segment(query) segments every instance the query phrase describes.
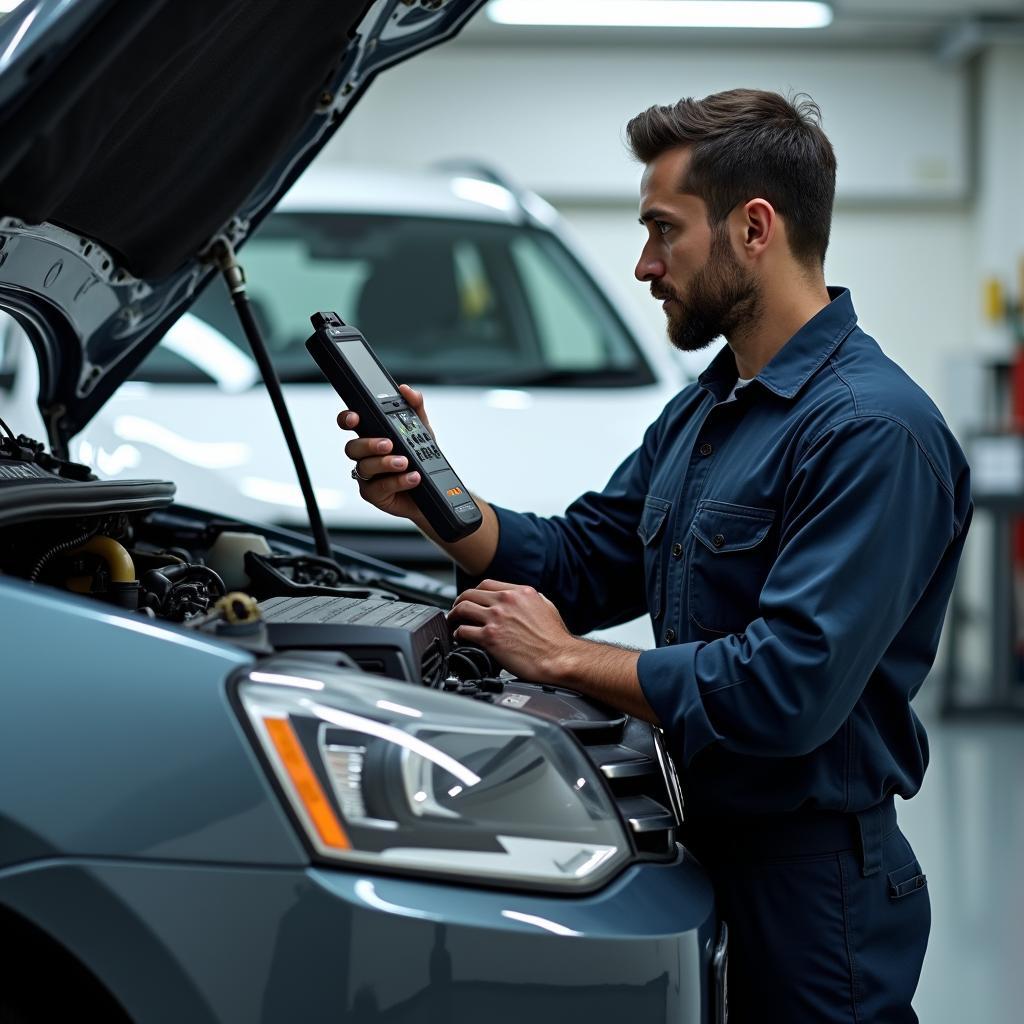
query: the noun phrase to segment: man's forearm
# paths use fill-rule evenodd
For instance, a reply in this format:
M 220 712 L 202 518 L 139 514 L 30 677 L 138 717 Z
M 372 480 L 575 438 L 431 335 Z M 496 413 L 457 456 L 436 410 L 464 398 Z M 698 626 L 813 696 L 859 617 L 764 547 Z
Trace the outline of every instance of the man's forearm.
M 483 521 L 480 527 L 472 534 L 455 542 L 444 542 L 431 528 L 424 517 L 420 516 L 414 520 L 415 524 L 425 536 L 468 573 L 472 575 L 481 575 L 493 561 L 498 546 L 499 528 L 496 514 L 486 501 L 474 495 L 472 495 L 482 514 Z
M 574 637 L 572 642 L 555 660 L 551 667 L 549 681 L 602 701 L 626 713 L 656 725 L 660 722 L 646 699 L 639 682 L 637 668 L 640 652 L 604 643 Z

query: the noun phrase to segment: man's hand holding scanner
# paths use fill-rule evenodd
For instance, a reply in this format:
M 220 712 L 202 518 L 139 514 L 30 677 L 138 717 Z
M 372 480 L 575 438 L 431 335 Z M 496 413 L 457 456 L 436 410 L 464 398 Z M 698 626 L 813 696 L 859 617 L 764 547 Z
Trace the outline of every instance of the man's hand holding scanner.
M 345 455 L 355 463 L 352 476 L 358 483 L 361 498 L 389 515 L 409 520 L 430 540 L 469 573 L 477 574 L 484 572 L 493 559 L 497 548 L 498 526 L 495 514 L 488 504 L 473 494 L 483 518 L 481 526 L 469 536 L 453 542 L 445 542 L 436 534 L 409 493 L 420 484 L 420 472 L 409 469 L 407 458 L 394 454 L 392 441 L 388 438 L 358 437 L 346 442 Z M 402 397 L 431 433 L 435 434 L 426 413 L 423 394 L 404 383 L 398 386 Z M 344 430 L 355 430 L 359 424 L 359 415 L 351 410 L 343 410 L 337 417 L 338 426 Z
M 407 472 L 408 460 L 403 456 L 391 454 L 393 446 L 389 438 L 355 438 L 345 445 L 345 454 L 355 462 L 354 475 L 363 499 L 386 513 L 413 521 L 419 525 L 422 516 L 412 499 L 405 493 L 420 484 L 420 475 L 417 471 Z M 425 424 L 430 426 L 423 404 L 423 395 L 406 385 L 400 385 L 401 394 Z M 359 423 L 359 414 L 345 409 L 336 418 L 341 429 L 355 430 Z

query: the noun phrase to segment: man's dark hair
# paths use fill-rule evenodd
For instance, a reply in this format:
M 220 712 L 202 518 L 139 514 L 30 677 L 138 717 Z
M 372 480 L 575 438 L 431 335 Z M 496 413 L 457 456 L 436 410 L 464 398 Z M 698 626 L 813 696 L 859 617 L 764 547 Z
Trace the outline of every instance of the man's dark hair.
M 680 183 L 680 191 L 696 195 L 706 203 L 710 225 L 720 225 L 736 205 L 756 197 L 766 199 L 784 219 L 793 256 L 807 265 L 823 263 L 828 244 L 835 187 L 836 159 L 830 142 L 820 127 L 820 109 L 808 95 L 800 94 L 791 101 L 775 92 L 737 88 L 698 99 L 685 98 L 672 105 L 655 105 L 631 119 L 626 128 L 633 155 L 646 164 L 670 149 L 690 145 L 691 157 L 686 180 Z

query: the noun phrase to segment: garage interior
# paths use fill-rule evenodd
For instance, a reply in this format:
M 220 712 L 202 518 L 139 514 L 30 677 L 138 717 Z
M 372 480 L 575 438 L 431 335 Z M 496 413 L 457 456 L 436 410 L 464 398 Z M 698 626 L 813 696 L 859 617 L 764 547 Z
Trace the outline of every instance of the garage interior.
M 928 875 L 933 929 L 914 1006 L 922 1022 L 998 1024 L 1019 1019 L 1024 1001 L 1024 890 L 1018 871 L 1024 852 L 1024 396 L 1024 4 L 1021 0 L 834 0 L 828 25 L 805 29 L 572 24 L 572 4 L 565 3 L 567 24 L 519 24 L 497 21 L 504 5 L 497 1 L 480 10 L 457 38 L 386 73 L 372 87 L 316 162 L 317 175 L 362 167 L 402 172 L 461 162 L 538 193 L 564 217 L 622 304 L 631 308 L 653 338 L 664 339 L 664 314 L 632 272 L 645 235 L 636 218 L 640 167 L 628 156 L 624 123 L 649 105 L 741 86 L 808 94 L 819 104 L 839 161 L 836 206 L 826 268 L 827 282 L 852 289 L 861 324 L 936 402 L 969 457 L 976 511 L 935 666 L 913 705 L 927 725 L 932 758 L 920 795 L 899 807 L 900 820 Z M 708 351 L 678 357 L 691 379 L 709 362 Z M 622 457 L 638 440 L 622 438 Z

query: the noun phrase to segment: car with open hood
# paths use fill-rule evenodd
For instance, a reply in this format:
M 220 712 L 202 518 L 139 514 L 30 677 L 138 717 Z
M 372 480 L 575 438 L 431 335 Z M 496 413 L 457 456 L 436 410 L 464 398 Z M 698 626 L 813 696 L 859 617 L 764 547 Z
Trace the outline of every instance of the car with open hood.
M 682 810 L 677 776 L 657 730 L 579 695 L 511 676 L 480 650 L 455 643 L 445 623 L 449 586 L 329 542 L 289 419 L 281 417 L 310 519 L 308 532 L 268 526 L 175 502 L 175 480 L 143 475 L 107 477 L 70 458 L 70 444 L 207 288 L 230 286 L 271 395 L 281 398 L 234 256 L 340 125 L 377 73 L 455 34 L 481 0 L 227 1 L 27 0 L 0 23 L 0 307 L 24 329 L 39 365 L 38 405 L 47 436 L 38 440 L 0 425 L 0 613 L 5 646 L 0 747 L 0 919 L 7 969 L 0 984 L 0 1020 L 47 1021 L 74 1014 L 109 1021 L 556 1021 L 571 1012 L 593 1024 L 632 1019 L 708 1024 L 724 1018 L 725 937 L 705 874 L 676 841 Z

